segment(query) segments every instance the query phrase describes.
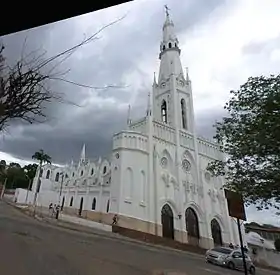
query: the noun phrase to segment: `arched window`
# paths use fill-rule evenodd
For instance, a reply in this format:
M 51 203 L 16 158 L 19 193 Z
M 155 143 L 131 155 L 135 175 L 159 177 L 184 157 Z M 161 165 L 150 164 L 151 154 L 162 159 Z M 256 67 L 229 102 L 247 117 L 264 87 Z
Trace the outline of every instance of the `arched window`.
M 58 182 L 59 180 L 59 173 L 57 172 L 55 177 L 55 181 Z
M 49 179 L 50 175 L 50 170 L 48 170 L 46 175 L 46 179 Z
M 76 176 L 75 175 L 74 171 L 72 174 L 72 177 Z
M 169 45 L 169 48 L 172 48 L 172 43 L 170 41 L 168 45 Z
M 92 167 L 91 171 L 91 175 L 95 174 L 94 173 L 94 169 Z
M 182 125 L 183 129 L 187 129 L 186 113 L 186 104 L 184 99 L 181 99 L 181 109 Z
M 108 200 L 107 203 L 107 210 L 106 208 L 107 214 L 109 212 L 110 204 L 110 200 Z
M 70 207 L 73 206 L 73 195 L 70 200 L 70 204 L 69 205 Z
M 83 169 L 80 174 L 80 176 L 83 176 Z
M 42 177 L 43 173 L 43 169 L 40 169 L 39 177 Z
M 130 199 L 132 198 L 133 182 L 134 181 L 133 172 L 131 168 L 129 166 L 126 170 L 125 175 L 125 180 L 123 184 L 124 184 L 124 196 L 126 199 Z
M 177 43 L 175 43 L 175 47 L 177 47 Z
M 163 46 L 163 51 L 164 51 L 166 47 L 165 46 L 164 44 Z
M 96 198 L 94 198 L 92 204 L 92 210 L 95 210 L 96 208 Z
M 106 174 L 107 170 L 107 167 L 105 165 L 103 169 L 103 174 Z
M 161 111 L 162 121 L 165 123 L 167 123 L 167 105 L 165 100 L 163 100 L 161 106 Z

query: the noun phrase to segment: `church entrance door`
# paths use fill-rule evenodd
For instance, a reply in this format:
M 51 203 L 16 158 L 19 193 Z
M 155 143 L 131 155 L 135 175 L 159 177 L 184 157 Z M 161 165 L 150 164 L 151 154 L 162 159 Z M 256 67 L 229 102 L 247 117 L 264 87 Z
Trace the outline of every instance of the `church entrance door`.
M 215 246 L 222 246 L 223 242 L 222 241 L 222 234 L 220 225 L 216 219 L 213 219 L 211 222 L 211 228 L 212 236 L 214 243 Z
M 199 246 L 199 240 L 200 236 L 199 231 L 199 227 L 198 218 L 196 212 L 191 208 L 187 208 L 185 214 L 186 228 L 188 236 L 188 243 L 193 244 L 191 245 Z
M 80 216 L 81 216 L 83 208 L 83 196 L 80 201 L 79 215 Z
M 165 204 L 162 209 L 161 213 L 162 231 L 162 236 L 166 238 L 173 239 L 174 239 L 174 221 L 173 212 L 171 208 L 168 204 Z

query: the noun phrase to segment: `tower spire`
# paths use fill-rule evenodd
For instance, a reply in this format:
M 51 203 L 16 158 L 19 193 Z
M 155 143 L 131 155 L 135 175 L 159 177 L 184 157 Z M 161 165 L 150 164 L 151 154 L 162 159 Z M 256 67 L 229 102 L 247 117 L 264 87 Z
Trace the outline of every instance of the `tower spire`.
M 156 73 L 154 71 L 154 75 L 153 86 L 156 86 L 157 84 L 156 77 Z
M 85 161 L 86 155 L 86 151 L 85 144 L 83 144 L 82 151 L 81 150 L 80 160 L 81 162 Z
M 165 12 L 166 16 L 165 21 L 163 25 L 163 36 L 162 41 L 160 45 L 160 51 L 159 58 L 161 61 L 159 74 L 158 81 L 159 82 L 164 79 L 168 79 L 171 74 L 179 76 L 180 74 L 184 79 L 184 75 L 180 59 L 180 55 L 181 51 L 179 48 L 179 42 L 177 37 L 175 33 L 175 29 L 174 24 L 170 17 L 170 12 L 169 14 L 170 9 L 165 4 Z
M 152 115 L 152 101 L 151 92 L 148 92 L 148 96 L 147 109 L 146 116 L 148 117 Z
M 190 79 L 189 78 L 189 70 L 187 66 L 186 69 L 186 80 L 188 83 Z

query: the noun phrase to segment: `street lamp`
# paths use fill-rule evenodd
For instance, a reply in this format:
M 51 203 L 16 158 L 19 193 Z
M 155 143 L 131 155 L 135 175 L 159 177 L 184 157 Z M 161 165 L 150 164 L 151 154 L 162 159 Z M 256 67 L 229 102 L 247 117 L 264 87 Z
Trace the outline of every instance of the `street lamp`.
M 56 219 L 58 219 L 60 208 L 62 206 L 60 206 L 62 191 L 63 186 L 64 172 L 60 172 L 61 179 L 61 183 L 60 187 L 59 196 L 58 206 L 56 212 Z
M 40 165 L 39 169 L 39 173 L 36 186 L 34 197 L 33 204 L 34 210 L 33 214 L 35 217 L 36 207 L 36 202 L 38 193 L 40 189 L 41 181 L 41 169 L 42 169 Z
M 28 179 L 28 183 L 29 181 L 28 186 L 28 187 L 26 195 L 25 204 L 27 204 L 29 192 L 31 185 L 32 180 L 31 179 L 28 175 L 28 170 L 26 169 L 24 169 L 25 174 Z

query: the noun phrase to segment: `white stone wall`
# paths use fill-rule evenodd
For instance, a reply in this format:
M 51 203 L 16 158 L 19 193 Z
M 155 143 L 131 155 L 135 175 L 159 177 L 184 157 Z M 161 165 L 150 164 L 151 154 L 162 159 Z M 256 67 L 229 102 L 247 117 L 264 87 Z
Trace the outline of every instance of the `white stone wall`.
M 119 139 L 115 139 L 113 146 L 114 149 L 112 157 L 112 177 L 111 200 L 112 200 L 111 211 L 127 216 L 138 218 L 143 220 L 147 220 L 147 201 L 148 191 L 147 187 L 148 179 L 147 180 L 148 172 L 147 136 L 138 134 L 129 131 L 124 133 Z

